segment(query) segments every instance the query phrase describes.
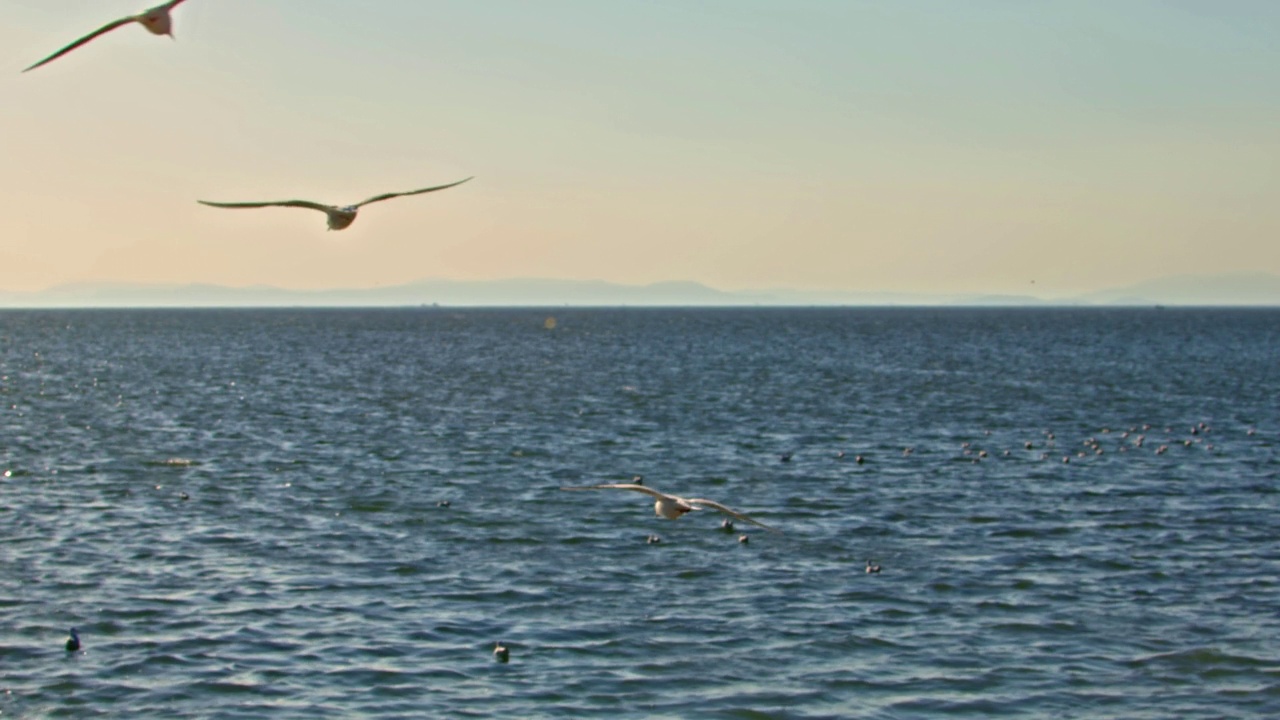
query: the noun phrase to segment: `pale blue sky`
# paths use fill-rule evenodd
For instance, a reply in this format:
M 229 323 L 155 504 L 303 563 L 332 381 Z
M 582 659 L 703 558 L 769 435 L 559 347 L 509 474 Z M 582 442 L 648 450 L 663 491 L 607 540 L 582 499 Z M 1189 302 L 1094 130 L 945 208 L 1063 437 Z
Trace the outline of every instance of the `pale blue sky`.
M 275 285 L 295 288 L 370 287 L 427 278 L 558 277 L 634 283 L 691 279 L 726 289 L 789 287 L 838 290 L 1069 294 L 1176 273 L 1280 270 L 1280 2 L 1079 1 L 561 0 L 189 0 L 174 11 L 176 42 L 125 26 L 29 74 L 20 69 L 108 21 L 146 8 L 130 0 L 11 0 L 0 7 L 0 188 L 0 257 L 7 289 L 28 290 L 87 280 Z M 477 179 L 457 189 L 373 205 L 345 232 L 328 233 L 321 214 L 299 209 L 216 210 L 194 200 L 310 199 L 337 203 L 469 177 Z

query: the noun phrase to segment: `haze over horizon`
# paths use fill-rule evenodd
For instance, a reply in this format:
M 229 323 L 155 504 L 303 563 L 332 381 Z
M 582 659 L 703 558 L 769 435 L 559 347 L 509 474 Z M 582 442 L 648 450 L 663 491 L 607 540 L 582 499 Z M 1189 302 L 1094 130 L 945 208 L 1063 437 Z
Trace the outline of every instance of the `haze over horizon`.
M 188 0 L 174 11 L 176 42 L 124 26 L 29 74 L 21 69 L 110 20 L 142 10 L 154 0 L 14 0 L 0 10 L 0 154 L 2 290 L 24 292 L 81 282 L 262 285 L 303 290 L 387 286 L 433 277 L 461 280 L 550 277 L 637 285 L 686 279 L 728 291 L 775 287 L 831 292 L 978 293 L 1064 297 L 1181 274 L 1280 273 L 1280 151 L 1280 5 L 1254 0 L 1212 5 L 1181 0 L 1050 4 L 721 0 L 654 2 L 398 0 L 358 5 L 337 0 Z M 326 233 L 320 214 L 300 209 L 218 210 L 195 202 L 302 198 L 339 203 L 471 177 L 460 188 L 368 206 L 350 229 Z

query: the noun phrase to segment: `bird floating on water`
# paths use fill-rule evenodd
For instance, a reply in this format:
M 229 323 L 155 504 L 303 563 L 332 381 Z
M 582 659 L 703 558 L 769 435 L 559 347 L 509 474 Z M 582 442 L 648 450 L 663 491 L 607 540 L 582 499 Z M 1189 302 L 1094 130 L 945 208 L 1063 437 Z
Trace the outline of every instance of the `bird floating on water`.
M 72 627 L 69 632 L 70 637 L 66 640 L 65 647 L 67 652 L 75 652 L 81 649 L 81 642 L 77 632 L 77 628 Z
M 613 489 L 641 492 L 655 497 L 655 514 L 666 519 L 676 519 L 691 511 L 706 508 L 712 508 L 737 519 L 751 523 L 772 531 L 777 532 L 777 530 L 746 515 L 712 500 L 701 498 L 685 498 L 664 493 L 647 486 L 628 483 L 610 483 L 586 486 L 569 486 L 559 488 L 567 491 Z
M 881 566 L 878 564 L 873 564 L 871 560 L 867 560 L 866 568 L 865 572 L 869 574 L 877 574 L 881 572 Z
M 504 663 L 509 662 L 509 649 L 500 642 L 496 642 L 493 651 L 493 655 L 496 661 Z
M 220 202 L 197 200 L 202 204 L 213 207 L 237 209 L 272 207 L 296 207 L 316 210 L 326 213 L 328 230 L 342 230 L 351 225 L 356 218 L 359 208 L 372 203 L 398 197 L 421 194 L 451 188 L 466 182 L 474 178 L 468 178 L 448 184 L 403 192 L 386 193 L 374 196 L 354 205 L 342 206 L 330 205 L 303 200 L 293 200 L 258 202 Z
M 163 4 L 149 9 L 139 14 L 125 17 L 114 21 L 64 47 L 53 54 L 23 70 L 27 72 L 48 63 L 104 34 L 129 23 L 137 22 L 150 32 L 157 35 L 167 35 L 173 38 L 170 11 L 186 0 L 171 0 Z

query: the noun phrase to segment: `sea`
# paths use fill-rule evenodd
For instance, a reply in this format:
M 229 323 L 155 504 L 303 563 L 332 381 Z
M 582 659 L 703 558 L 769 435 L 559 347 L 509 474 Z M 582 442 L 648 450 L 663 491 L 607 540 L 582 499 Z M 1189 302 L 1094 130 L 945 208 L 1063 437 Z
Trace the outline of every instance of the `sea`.
M 1236 308 L 410 308 L 372 309 L 181 309 L 13 310 L 0 312 L 0 718 L 950 718 L 1280 718 L 1280 310 Z M 714 500 L 769 527 L 704 508 L 672 521 L 655 515 L 653 497 L 628 489 L 564 492 L 561 487 L 636 482 L 669 494 Z M 80 649 L 64 646 L 74 626 Z

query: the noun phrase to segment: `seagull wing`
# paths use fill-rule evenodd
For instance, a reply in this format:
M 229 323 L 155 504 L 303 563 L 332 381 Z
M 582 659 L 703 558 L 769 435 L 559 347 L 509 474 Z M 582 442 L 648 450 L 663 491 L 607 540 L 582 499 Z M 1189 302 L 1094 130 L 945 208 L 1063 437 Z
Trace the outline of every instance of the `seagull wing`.
M 681 498 L 691 505 L 709 507 L 736 518 L 753 524 L 774 532 L 780 532 L 777 529 L 760 522 L 744 514 L 727 507 L 715 501 L 701 498 Z
M 586 486 L 571 486 L 561 487 L 560 490 L 573 491 L 581 490 L 612 489 L 627 490 L 641 492 L 659 498 L 663 498 L 672 499 L 673 497 L 660 492 L 650 487 L 642 485 L 626 483 L 616 483 L 614 484 L 601 484 Z
M 186 0 L 171 0 L 162 6 L 166 10 L 171 10 Z
M 404 192 L 394 193 L 386 193 L 369 198 L 355 205 L 358 208 L 368 204 L 397 197 L 414 195 L 451 188 L 466 182 L 474 177 L 468 177 L 468 178 L 448 184 Z
M 24 73 L 48 63 L 106 33 L 117 28 L 137 20 L 137 16 L 129 16 L 110 23 L 64 47 L 53 54 L 23 70 Z
M 318 203 L 301 200 L 296 200 L 261 202 L 244 202 L 232 203 L 198 200 L 197 202 L 210 206 L 224 208 L 258 208 L 275 206 L 284 207 L 298 207 L 312 209 L 327 213 L 334 208 Z

